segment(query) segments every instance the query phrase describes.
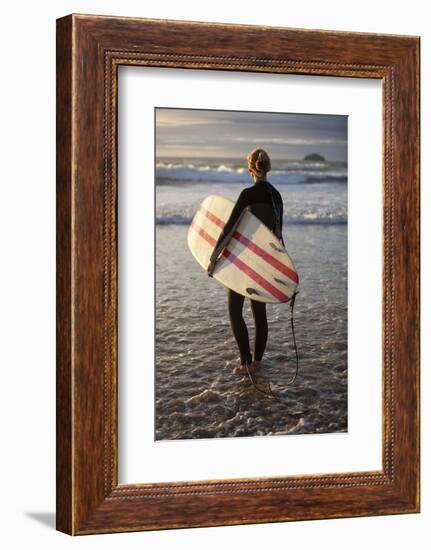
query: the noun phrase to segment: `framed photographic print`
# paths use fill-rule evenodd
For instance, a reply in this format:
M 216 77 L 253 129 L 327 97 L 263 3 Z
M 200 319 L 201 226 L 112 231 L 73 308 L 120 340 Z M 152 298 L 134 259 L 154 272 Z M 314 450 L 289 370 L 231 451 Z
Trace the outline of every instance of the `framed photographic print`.
M 70 534 L 82 534 L 419 512 L 419 38 L 413 37 L 180 21 L 72 15 L 57 20 L 57 529 Z

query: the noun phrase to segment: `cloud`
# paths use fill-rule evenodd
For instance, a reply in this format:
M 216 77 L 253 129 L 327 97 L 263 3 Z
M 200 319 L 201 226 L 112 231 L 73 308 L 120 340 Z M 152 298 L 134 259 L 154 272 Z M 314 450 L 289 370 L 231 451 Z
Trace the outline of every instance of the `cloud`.
M 182 127 L 228 124 L 232 124 L 232 119 L 220 117 L 220 116 L 218 111 L 203 111 L 186 109 L 156 108 L 156 128 L 173 128 L 178 129 Z
M 296 138 L 272 138 L 264 137 L 260 138 L 246 137 L 233 137 L 232 139 L 235 141 L 251 143 L 259 143 L 263 141 L 267 143 L 285 145 L 327 145 L 336 144 L 345 145 L 348 141 L 344 138 L 321 139 L 317 138 L 316 139 Z
M 318 152 L 330 159 L 347 161 L 347 116 L 332 115 L 258 112 L 217 110 L 163 108 L 157 107 L 156 112 L 156 155 L 200 157 L 204 156 L 233 157 L 242 158 L 252 148 L 259 145 L 267 149 L 274 157 L 285 158 L 301 158 L 311 152 Z

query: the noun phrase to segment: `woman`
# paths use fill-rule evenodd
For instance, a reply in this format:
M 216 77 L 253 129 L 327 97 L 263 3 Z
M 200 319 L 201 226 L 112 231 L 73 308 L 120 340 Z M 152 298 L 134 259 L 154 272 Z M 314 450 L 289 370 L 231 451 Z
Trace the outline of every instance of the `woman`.
M 247 157 L 249 173 L 253 179 L 254 185 L 245 189 L 241 192 L 229 218 L 218 239 L 213 252 L 207 269 L 208 275 L 212 276 L 217 259 L 229 242 L 241 216 L 246 207 L 267 226 L 284 244 L 282 236 L 283 204 L 281 195 L 266 178 L 267 174 L 271 169 L 271 163 L 268 155 L 261 147 L 251 151 Z M 233 333 L 239 348 L 241 363 L 234 371 L 240 374 L 247 374 L 247 367 L 252 375 L 258 370 L 266 347 L 268 332 L 268 328 L 266 312 L 266 304 L 250 299 L 255 326 L 255 341 L 253 358 L 251 354 L 247 327 L 244 321 L 242 313 L 245 297 L 228 288 L 228 301 L 230 321 Z

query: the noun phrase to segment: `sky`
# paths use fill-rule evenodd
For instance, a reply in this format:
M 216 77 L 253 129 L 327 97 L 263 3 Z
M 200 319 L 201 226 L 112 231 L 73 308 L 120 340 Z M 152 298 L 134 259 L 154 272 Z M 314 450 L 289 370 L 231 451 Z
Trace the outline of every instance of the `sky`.
M 317 153 L 332 161 L 347 161 L 347 116 L 332 115 L 273 113 L 213 110 L 156 108 L 155 116 L 156 122 L 156 157 L 180 157 L 239 158 L 246 157 L 249 151 L 257 147 L 263 147 L 272 159 L 298 160 L 311 153 Z

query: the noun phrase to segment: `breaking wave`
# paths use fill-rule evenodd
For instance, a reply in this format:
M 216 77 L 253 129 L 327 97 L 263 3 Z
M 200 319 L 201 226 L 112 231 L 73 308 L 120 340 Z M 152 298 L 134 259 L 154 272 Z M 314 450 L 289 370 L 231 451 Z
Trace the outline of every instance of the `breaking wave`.
M 157 163 L 156 168 L 157 185 L 199 182 L 241 183 L 250 181 L 250 177 L 246 168 L 233 166 L 227 164 L 213 165 L 206 164 L 198 165 L 191 163 L 186 164 L 170 162 L 171 163 Z M 275 166 L 270 174 L 270 181 L 275 184 L 302 184 L 326 182 L 347 182 L 347 171 L 344 165 L 340 166 L 329 163 L 305 163 L 295 162 L 286 165 Z
M 292 216 L 284 217 L 283 221 L 283 225 L 340 225 L 347 224 L 347 213 L 343 210 L 338 211 L 323 213 L 308 213 L 306 212 Z M 156 225 L 189 225 L 193 219 L 193 215 L 175 214 L 169 215 L 160 215 L 156 217 Z

